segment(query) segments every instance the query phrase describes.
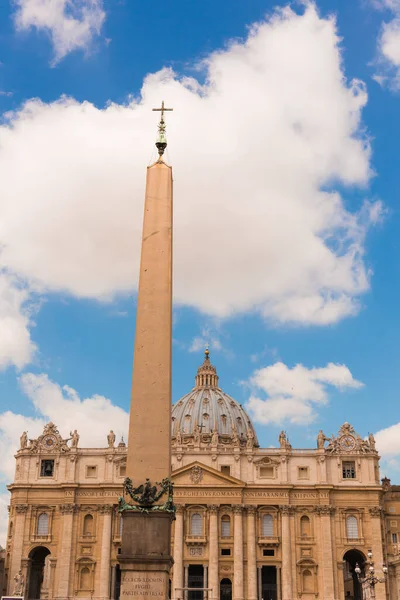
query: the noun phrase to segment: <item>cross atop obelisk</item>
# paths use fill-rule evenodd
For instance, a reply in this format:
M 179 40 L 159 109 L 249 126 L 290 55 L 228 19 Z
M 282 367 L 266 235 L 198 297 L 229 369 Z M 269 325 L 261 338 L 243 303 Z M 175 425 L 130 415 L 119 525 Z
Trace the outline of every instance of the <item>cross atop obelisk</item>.
M 172 169 L 161 159 L 166 146 L 164 112 L 168 110 L 162 101 L 161 109 L 153 109 L 161 112 L 157 145 L 160 159 L 149 167 L 147 172 L 137 310 L 127 461 L 127 478 L 124 483 L 125 498 L 121 497 L 119 506 L 123 519 L 122 549 L 119 559 L 121 570 L 121 600 L 149 600 L 150 596 L 161 600 L 167 600 L 169 575 L 172 559 L 170 554 L 171 534 L 171 523 L 175 509 L 172 498 L 171 469 L 171 376 L 172 342 Z
M 166 132 L 166 126 L 164 118 L 164 111 L 173 111 L 173 108 L 165 108 L 164 101 L 162 101 L 160 108 L 153 108 L 152 111 L 161 111 L 161 116 L 160 121 L 158 127 L 158 136 L 156 144 L 158 151 L 160 159 L 161 159 L 167 145 Z

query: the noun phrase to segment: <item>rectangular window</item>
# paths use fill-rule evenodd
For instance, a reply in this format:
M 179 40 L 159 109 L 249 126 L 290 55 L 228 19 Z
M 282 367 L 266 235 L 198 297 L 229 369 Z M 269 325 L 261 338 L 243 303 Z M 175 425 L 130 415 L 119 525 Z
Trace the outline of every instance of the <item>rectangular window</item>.
M 309 479 L 309 468 L 307 467 L 298 467 L 298 479 L 301 480 L 305 480 Z
M 275 555 L 275 553 L 273 549 L 264 549 L 263 552 L 263 556 L 270 556 L 270 557 Z
M 231 554 L 231 550 L 227 548 L 222 548 L 221 551 L 221 556 L 230 556 Z
M 392 543 L 395 544 L 397 544 L 397 540 L 398 538 L 397 533 L 392 533 L 391 535 L 392 539 Z
M 54 475 L 54 460 L 50 460 L 46 459 L 41 461 L 40 476 L 43 477 L 53 477 Z
M 222 465 L 221 468 L 221 473 L 225 474 L 226 475 L 230 476 L 230 466 L 228 465 Z
M 260 477 L 263 478 L 270 478 L 270 479 L 274 478 L 275 474 L 275 470 L 274 467 L 270 466 L 263 466 L 259 468 Z
M 396 511 L 395 507 L 391 507 L 393 506 L 389 507 L 389 512 L 391 513 L 395 513 Z
M 342 464 L 343 479 L 355 479 L 356 477 L 356 471 L 355 462 L 353 461 L 344 461 Z
M 86 469 L 86 477 L 89 478 L 96 477 L 97 475 L 97 466 L 87 466 Z

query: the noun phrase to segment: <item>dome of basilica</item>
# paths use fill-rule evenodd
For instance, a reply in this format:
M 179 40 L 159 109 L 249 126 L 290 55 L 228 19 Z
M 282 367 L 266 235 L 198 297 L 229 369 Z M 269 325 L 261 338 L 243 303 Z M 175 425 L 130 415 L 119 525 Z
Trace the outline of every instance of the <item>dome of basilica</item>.
M 249 417 L 241 405 L 231 397 L 220 389 L 216 369 L 210 362 L 209 351 L 206 350 L 204 363 L 199 367 L 195 380 L 195 386 L 192 391 L 181 398 L 172 408 L 172 442 L 190 443 L 191 440 L 206 443 L 232 443 L 238 446 L 245 445 L 258 447 L 258 442 L 254 428 Z

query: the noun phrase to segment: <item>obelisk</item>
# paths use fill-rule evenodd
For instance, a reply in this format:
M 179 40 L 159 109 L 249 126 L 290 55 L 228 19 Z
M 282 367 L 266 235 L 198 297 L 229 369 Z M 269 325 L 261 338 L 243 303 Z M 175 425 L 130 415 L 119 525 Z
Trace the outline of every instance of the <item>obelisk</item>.
M 174 511 L 170 481 L 171 467 L 171 374 L 172 340 L 172 169 L 162 160 L 166 144 L 164 113 L 165 109 L 162 102 L 161 113 L 157 143 L 159 159 L 147 169 L 147 174 L 138 294 L 127 464 L 127 479 L 124 484 L 125 498 L 120 500 L 120 509 L 123 520 L 122 547 L 119 557 L 121 572 L 121 599 L 133 600 L 168 599 L 169 572 L 172 564 L 171 549 L 171 523 Z

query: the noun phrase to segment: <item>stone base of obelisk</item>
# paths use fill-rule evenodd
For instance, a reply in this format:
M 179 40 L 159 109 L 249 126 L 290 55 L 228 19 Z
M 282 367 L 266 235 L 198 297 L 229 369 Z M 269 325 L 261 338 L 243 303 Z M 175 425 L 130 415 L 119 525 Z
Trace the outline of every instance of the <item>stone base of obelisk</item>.
M 121 573 L 121 589 L 120 594 L 121 600 L 150 600 L 154 598 L 161 600 L 169 600 L 169 574 L 173 562 L 170 545 L 171 539 L 171 514 L 154 512 L 147 514 L 127 510 L 123 515 L 123 527 L 121 552 L 118 556 Z

